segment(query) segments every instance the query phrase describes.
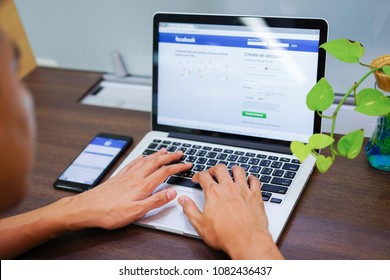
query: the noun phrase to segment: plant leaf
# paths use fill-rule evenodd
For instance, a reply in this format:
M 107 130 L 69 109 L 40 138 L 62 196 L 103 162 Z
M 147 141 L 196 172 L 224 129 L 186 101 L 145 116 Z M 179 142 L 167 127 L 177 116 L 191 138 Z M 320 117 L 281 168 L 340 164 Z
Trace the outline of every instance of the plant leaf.
M 303 143 L 298 141 L 292 141 L 290 145 L 290 148 L 295 157 L 297 157 L 298 158 L 300 162 L 302 162 L 310 155 L 311 151 L 310 147 Z
M 321 134 L 317 133 L 318 134 L 313 134 L 309 139 L 308 146 L 312 149 L 322 149 L 327 147 L 333 143 L 335 139 L 325 134 Z
M 354 131 L 347 134 L 340 138 L 337 145 L 339 153 L 343 156 L 348 158 L 349 159 L 354 159 L 360 152 L 363 144 L 364 138 L 364 131 L 361 129 Z
M 307 95 L 306 100 L 307 107 L 311 110 L 316 111 L 324 111 L 330 107 L 333 104 L 334 100 L 334 92 L 331 86 L 325 78 L 321 78 L 314 86 Z
M 356 106 L 355 110 L 363 114 L 371 116 L 378 116 L 385 115 L 390 113 L 390 100 L 381 92 L 375 89 L 371 88 L 366 88 L 359 92 L 356 97 Z
M 346 39 L 336 39 L 338 40 L 333 40 L 325 43 L 320 46 L 326 50 L 330 54 L 336 58 L 344 62 L 351 63 L 360 63 L 360 58 L 364 55 L 365 51 L 363 45 L 359 42 Z
M 330 167 L 333 163 L 333 161 L 331 157 L 326 157 L 322 155 L 318 155 L 316 160 L 316 164 L 317 168 L 321 173 L 325 173 Z
M 390 76 L 390 65 L 385 65 L 382 67 L 382 71 L 383 71 L 385 75 Z

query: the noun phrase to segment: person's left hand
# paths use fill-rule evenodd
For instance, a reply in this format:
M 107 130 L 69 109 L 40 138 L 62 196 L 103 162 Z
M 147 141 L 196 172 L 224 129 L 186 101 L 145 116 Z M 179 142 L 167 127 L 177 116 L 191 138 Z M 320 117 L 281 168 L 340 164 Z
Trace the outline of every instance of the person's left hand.
M 181 151 L 174 153 L 167 153 L 166 148 L 146 157 L 141 156 L 136 159 L 123 168 L 120 172 L 100 185 L 90 190 L 75 196 L 71 197 L 71 208 L 75 209 L 72 212 L 77 218 L 69 225 L 69 229 L 79 229 L 89 227 L 99 227 L 107 229 L 114 229 L 122 227 L 136 221 L 142 217 L 150 210 L 160 207 L 174 199 L 177 194 L 175 190 L 171 189 L 163 190 L 152 194 L 155 189 L 165 180 L 171 175 L 184 171 L 190 168 L 192 165 L 187 163 L 169 164 L 180 159 L 183 154 Z

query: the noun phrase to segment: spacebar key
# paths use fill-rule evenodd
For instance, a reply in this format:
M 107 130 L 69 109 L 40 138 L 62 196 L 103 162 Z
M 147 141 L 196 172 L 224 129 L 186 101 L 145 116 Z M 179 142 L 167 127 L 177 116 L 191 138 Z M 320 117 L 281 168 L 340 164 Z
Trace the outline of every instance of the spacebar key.
M 196 188 L 201 188 L 199 184 L 197 183 L 192 182 L 192 180 L 187 178 L 178 177 L 174 176 L 172 176 L 165 182 L 171 184 L 179 185 L 187 187 Z

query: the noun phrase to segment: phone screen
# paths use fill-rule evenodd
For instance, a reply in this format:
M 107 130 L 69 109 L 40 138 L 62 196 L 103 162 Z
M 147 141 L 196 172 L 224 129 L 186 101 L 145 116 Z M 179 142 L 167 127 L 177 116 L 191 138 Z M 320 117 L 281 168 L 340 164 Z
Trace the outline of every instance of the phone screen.
M 110 166 L 120 154 L 130 143 L 129 137 L 111 135 L 105 135 L 103 136 L 99 134 L 92 140 L 60 176 L 55 183 L 55 187 L 77 190 L 83 191 L 95 185 L 98 181 L 106 172 Z

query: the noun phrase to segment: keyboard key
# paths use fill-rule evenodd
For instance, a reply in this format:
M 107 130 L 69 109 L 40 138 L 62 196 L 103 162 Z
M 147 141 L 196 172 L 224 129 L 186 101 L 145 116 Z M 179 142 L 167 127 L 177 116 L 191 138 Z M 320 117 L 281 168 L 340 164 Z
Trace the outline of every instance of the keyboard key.
M 286 178 L 293 179 L 295 177 L 296 173 L 297 172 L 287 171 L 286 170 L 284 177 Z
M 262 192 L 262 197 L 263 201 L 269 201 L 272 195 L 271 193 L 266 192 Z
M 298 171 L 298 170 L 300 166 L 298 164 L 284 163 L 282 169 L 290 171 Z
M 242 156 L 238 159 L 239 164 L 240 163 L 247 163 L 249 159 L 248 157 Z
M 213 151 L 216 152 L 221 152 L 224 150 L 220 148 L 213 148 Z
M 190 146 L 191 148 L 191 144 L 185 143 L 184 142 L 183 147 L 189 148 Z
M 196 174 L 194 173 L 196 172 L 188 170 L 181 173 L 183 174 L 180 176 L 185 177 L 192 178 L 192 176 Z
M 217 155 L 217 153 L 215 152 L 208 152 L 206 156 L 208 158 L 215 158 Z
M 271 196 L 273 195 L 271 193 L 262 191 L 262 196 L 272 197 Z
M 247 156 L 252 158 L 256 156 L 256 154 L 254 153 L 249 152 L 245 153 L 245 156 Z
M 154 139 L 153 142 L 156 143 L 161 143 L 163 141 L 159 139 Z
M 147 149 L 141 154 L 144 156 L 146 156 L 152 154 L 156 152 L 155 150 Z
M 201 150 L 197 152 L 196 155 L 197 156 L 203 157 L 204 156 L 207 154 L 207 151 Z
M 175 152 L 177 148 L 176 146 L 169 146 L 167 149 L 168 152 Z
M 273 203 L 280 204 L 282 201 L 282 199 L 278 198 L 273 198 L 269 201 Z
M 171 176 L 167 181 L 167 183 L 172 184 L 180 185 L 182 186 L 196 188 L 201 188 L 199 184 L 197 183 L 192 182 L 192 180 L 191 179 L 174 176 Z
M 290 186 L 292 182 L 292 180 L 291 179 L 276 177 L 274 177 L 271 182 L 272 184 L 284 186 Z
M 211 151 L 212 149 L 212 147 L 206 146 L 205 145 L 202 149 L 207 151 Z
M 261 166 L 268 167 L 271 163 L 271 161 L 269 160 L 264 159 L 262 160 L 261 161 L 259 165 Z
M 257 166 L 252 166 L 249 170 L 250 173 L 259 173 L 261 169 L 261 167 Z
M 196 165 L 192 168 L 192 171 L 197 172 L 203 171 L 205 168 L 205 166 L 203 165 L 198 165 L 200 164 Z
M 227 159 L 227 161 L 234 162 L 238 159 L 238 156 L 236 155 L 229 155 Z
M 197 158 L 199 159 L 195 162 L 198 164 L 204 164 L 208 161 L 207 160 L 206 158 Z
M 282 158 L 284 157 L 280 158 L 280 161 L 283 162 L 290 162 L 290 159 L 288 158 Z
M 197 151 L 196 149 L 190 149 L 188 150 L 187 150 L 186 154 L 191 155 L 195 155 Z
M 261 172 L 261 174 L 270 175 L 272 173 L 273 169 L 269 168 L 263 168 Z
M 164 139 L 163 144 L 171 144 L 173 142 L 166 140 L 165 141 Z
M 297 164 L 300 164 L 300 161 L 298 159 L 294 159 L 290 162 Z
M 279 169 L 282 165 L 284 163 L 276 161 L 275 161 L 273 162 L 272 162 L 271 166 L 272 168 L 276 168 Z
M 244 164 L 239 165 L 246 171 L 248 171 L 250 167 L 250 165 Z
M 249 164 L 254 165 L 258 165 L 258 164 L 260 161 L 260 159 L 255 158 L 251 158 L 248 163 Z
M 263 159 L 267 158 L 267 156 L 262 154 L 259 154 L 255 157 L 258 158 Z
M 275 169 L 273 173 L 271 174 L 274 176 L 278 177 L 282 177 L 284 173 L 284 171 L 279 169 Z
M 273 160 L 278 160 L 279 158 L 275 156 L 268 156 L 268 159 Z
M 234 151 L 230 149 L 226 149 L 222 152 L 229 154 L 232 154 Z
M 218 162 L 218 160 L 213 159 L 209 159 L 206 164 L 210 166 L 215 166 Z
M 260 182 L 265 183 L 269 183 L 272 178 L 271 176 L 266 175 L 262 175 L 260 178 Z
M 244 155 L 244 152 L 240 151 L 235 151 L 234 154 L 237 155 Z
M 148 147 L 148 149 L 156 149 L 158 146 L 158 144 L 156 143 L 151 143 Z
M 276 193 L 282 194 L 286 194 L 288 189 L 287 187 L 279 186 L 268 184 L 263 184 L 261 187 L 262 190 L 265 191 Z
M 225 160 L 227 158 L 228 154 L 220 153 L 222 154 L 219 154 L 216 158 L 216 159 L 221 160 Z
M 188 162 L 194 163 L 197 159 L 197 157 L 193 156 L 188 156 L 186 160 Z

